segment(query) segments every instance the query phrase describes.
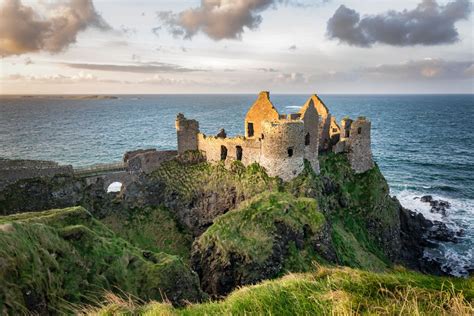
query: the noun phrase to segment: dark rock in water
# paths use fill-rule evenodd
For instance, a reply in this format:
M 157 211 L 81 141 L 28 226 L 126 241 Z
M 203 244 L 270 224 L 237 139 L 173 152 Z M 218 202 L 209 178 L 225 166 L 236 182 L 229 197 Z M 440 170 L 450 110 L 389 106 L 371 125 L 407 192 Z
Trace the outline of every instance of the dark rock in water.
M 429 203 L 431 207 L 430 212 L 432 213 L 436 213 L 441 214 L 444 216 L 448 215 L 447 214 L 447 209 L 451 208 L 451 204 L 447 201 L 443 200 L 436 200 L 430 195 L 425 195 L 420 198 L 420 201 L 425 203 Z
M 427 258 L 423 256 L 425 247 L 435 248 L 437 246 L 436 242 L 457 242 L 458 233 L 449 228 L 445 223 L 438 221 L 431 221 L 425 218 L 421 213 L 417 213 L 405 208 L 400 207 L 399 213 L 400 217 L 402 246 L 401 260 L 409 267 L 427 273 L 441 275 L 446 275 L 450 273 L 441 269 L 442 263 L 434 258 Z
M 431 226 L 426 232 L 426 237 L 437 241 L 448 242 L 457 242 L 457 233 L 451 229 L 447 227 L 448 226 L 444 223 L 439 221 L 433 221 Z
M 426 196 L 422 196 L 420 199 L 421 202 L 428 202 L 428 203 L 432 201 L 433 199 L 434 198 L 430 195 L 424 195 Z

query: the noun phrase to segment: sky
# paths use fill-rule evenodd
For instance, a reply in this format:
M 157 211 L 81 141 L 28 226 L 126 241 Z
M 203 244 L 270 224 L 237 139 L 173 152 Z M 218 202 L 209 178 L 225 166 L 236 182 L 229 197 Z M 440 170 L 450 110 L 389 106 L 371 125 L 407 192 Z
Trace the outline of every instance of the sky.
M 264 89 L 276 93 L 370 93 L 474 93 L 474 44 L 473 3 L 469 0 L 399 0 L 395 1 L 379 0 L 162 0 L 0 0 L 0 94 L 133 94 L 156 93 L 255 93 Z

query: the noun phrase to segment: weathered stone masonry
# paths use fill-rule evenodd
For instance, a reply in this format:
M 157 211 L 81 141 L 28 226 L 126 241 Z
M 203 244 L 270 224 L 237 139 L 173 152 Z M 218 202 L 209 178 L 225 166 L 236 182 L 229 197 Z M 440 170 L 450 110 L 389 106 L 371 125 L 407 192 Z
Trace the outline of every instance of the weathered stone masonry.
M 258 163 L 265 168 L 270 176 L 278 176 L 285 180 L 289 180 L 298 175 L 304 169 L 304 160 L 308 160 L 316 173 L 319 173 L 318 152 L 333 151 L 337 153 L 346 153 L 353 169 L 358 173 L 364 172 L 374 167 L 370 146 L 370 122 L 364 118 L 360 118 L 354 122 L 349 119 L 344 119 L 339 126 L 329 112 L 328 108 L 317 95 L 312 95 L 302 107 L 298 113 L 286 114 L 279 114 L 271 102 L 269 92 L 261 92 L 245 116 L 245 136 L 227 137 L 225 131 L 221 130 L 217 136 L 208 136 L 199 132 L 199 123 L 195 120 L 185 118 L 183 114 L 178 114 L 176 121 L 178 144 L 178 153 L 182 154 L 189 150 L 200 150 L 209 162 L 217 162 L 222 161 L 226 164 L 236 160 L 241 161 L 245 166 L 254 163 Z

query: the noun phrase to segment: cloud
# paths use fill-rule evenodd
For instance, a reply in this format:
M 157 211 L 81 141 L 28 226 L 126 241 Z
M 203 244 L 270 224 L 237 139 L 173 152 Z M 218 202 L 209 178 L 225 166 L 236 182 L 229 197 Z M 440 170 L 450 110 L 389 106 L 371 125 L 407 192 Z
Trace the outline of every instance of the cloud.
M 182 37 L 190 39 L 199 32 L 202 32 L 214 40 L 231 39 L 240 39 L 245 29 L 254 30 L 258 28 L 262 21 L 262 12 L 279 4 L 289 5 L 299 7 L 303 6 L 301 2 L 293 0 L 202 0 L 199 7 L 187 9 L 179 13 L 175 13 L 171 11 L 163 11 L 157 12 L 157 17 L 172 35 L 176 37 Z M 157 33 L 161 28 L 161 26 L 153 28 L 153 33 Z
M 4 0 L 0 8 L 0 56 L 18 55 L 30 52 L 35 52 L 41 50 L 56 53 L 65 49 L 71 44 L 75 43 L 78 33 L 90 27 L 94 27 L 101 30 L 109 30 L 110 27 L 95 9 L 92 0 L 74 0 L 55 2 L 51 9 L 48 8 L 49 16 L 42 16 L 31 7 L 22 4 L 21 0 Z
M 278 70 L 273 68 L 257 68 L 258 71 L 267 72 L 278 72 Z
M 142 73 L 174 72 L 177 73 L 189 72 L 206 71 L 202 69 L 194 69 L 182 67 L 178 65 L 155 62 L 140 62 L 138 63 L 125 65 L 113 64 L 100 64 L 78 63 L 64 63 L 63 65 L 71 68 L 102 71 L 117 72 Z
M 23 82 L 40 83 L 68 84 L 77 83 L 95 82 L 112 83 L 127 83 L 122 81 L 116 80 L 106 79 L 102 79 L 92 74 L 80 71 L 77 75 L 68 76 L 60 74 L 38 75 L 27 75 L 15 74 L 4 77 L 2 80 L 7 81 Z
M 140 84 L 161 85 L 183 85 L 198 84 L 196 81 L 179 78 L 178 79 L 172 78 L 167 78 L 159 75 L 155 75 L 150 78 L 142 79 L 144 80 L 140 80 L 136 83 Z
M 293 72 L 291 73 L 282 73 L 278 74 L 274 81 L 276 82 L 285 83 L 298 84 L 302 83 L 306 83 L 308 82 L 308 78 L 303 74 L 298 72 Z
M 392 11 L 375 15 L 366 15 L 361 18 L 358 12 L 343 5 L 338 8 L 327 23 L 327 36 L 331 39 L 337 39 L 341 42 L 360 47 L 369 47 L 376 43 L 380 43 L 397 46 L 430 45 L 450 44 L 459 41 L 459 35 L 454 23 L 468 18 L 472 10 L 472 5 L 469 0 L 456 0 L 440 6 L 435 0 L 423 0 L 414 10 Z
M 288 49 L 291 51 L 293 51 L 297 49 L 296 45 L 291 45 Z
M 426 58 L 422 60 L 410 61 L 398 64 L 385 64 L 363 69 L 362 72 L 368 75 L 386 78 L 407 79 L 412 79 L 421 80 L 419 79 L 436 80 L 451 79 L 456 80 L 474 78 L 474 61 L 448 61 L 441 59 Z

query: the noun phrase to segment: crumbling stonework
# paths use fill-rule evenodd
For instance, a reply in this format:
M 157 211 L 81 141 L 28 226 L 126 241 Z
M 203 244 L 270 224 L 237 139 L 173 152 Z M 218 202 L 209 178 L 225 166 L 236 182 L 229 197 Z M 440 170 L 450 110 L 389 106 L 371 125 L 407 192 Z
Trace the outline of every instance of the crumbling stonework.
M 178 152 L 175 150 L 158 151 L 155 149 L 151 149 L 147 150 L 139 150 L 125 153 L 123 160 L 126 166 L 127 171 L 132 174 L 138 174 L 143 173 L 148 174 L 155 170 L 164 162 L 171 160 L 177 156 Z
M 319 164 L 318 155 L 320 151 L 332 151 L 350 155 L 353 167 L 358 172 L 364 172 L 373 166 L 372 157 L 370 151 L 370 122 L 368 126 L 362 122 L 358 122 L 357 129 L 361 125 L 364 131 L 363 135 L 350 139 L 352 119 L 344 119 L 339 127 L 323 102 L 316 94 L 310 97 L 298 113 L 280 114 L 270 101 L 269 92 L 264 91 L 260 93 L 256 101 L 249 110 L 245 118 L 245 136 L 228 137 L 223 128 L 216 136 L 205 135 L 199 132 L 199 125 L 197 121 L 184 118 L 184 114 L 178 114 L 176 121 L 178 144 L 178 153 L 182 154 L 189 150 L 199 150 L 209 162 L 223 162 L 227 165 L 233 161 L 240 161 L 246 166 L 253 163 L 258 163 L 265 168 L 269 176 L 277 176 L 286 181 L 291 179 L 298 175 L 304 168 L 304 160 L 309 161 L 314 171 L 319 174 Z

